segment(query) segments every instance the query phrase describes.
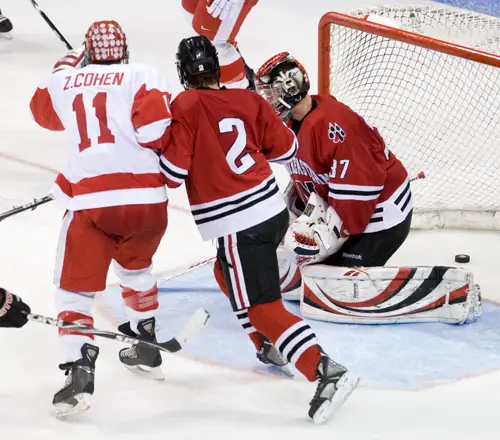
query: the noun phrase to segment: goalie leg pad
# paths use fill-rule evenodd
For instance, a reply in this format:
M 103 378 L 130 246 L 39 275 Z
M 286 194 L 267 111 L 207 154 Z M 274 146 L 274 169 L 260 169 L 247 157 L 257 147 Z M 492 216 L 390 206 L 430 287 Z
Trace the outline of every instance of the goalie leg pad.
M 479 287 L 473 283 L 473 274 L 463 269 L 439 266 L 429 267 L 399 267 L 342 268 L 323 265 L 315 265 L 302 268 L 304 290 L 301 311 L 304 317 L 338 323 L 383 324 L 429 322 L 439 322 L 451 324 L 460 324 L 477 320 L 481 315 L 481 300 Z
M 288 252 L 283 246 L 280 246 L 277 251 L 280 276 L 280 285 L 282 297 L 287 300 L 300 300 L 302 289 L 302 279 L 299 267 L 295 262 L 295 257 Z

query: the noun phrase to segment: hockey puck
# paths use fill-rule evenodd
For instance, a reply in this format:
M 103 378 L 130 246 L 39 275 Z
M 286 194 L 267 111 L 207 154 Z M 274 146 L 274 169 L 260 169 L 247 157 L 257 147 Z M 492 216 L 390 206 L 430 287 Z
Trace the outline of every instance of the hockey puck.
M 459 254 L 455 256 L 455 262 L 460 263 L 466 263 L 470 262 L 470 256 L 466 254 Z

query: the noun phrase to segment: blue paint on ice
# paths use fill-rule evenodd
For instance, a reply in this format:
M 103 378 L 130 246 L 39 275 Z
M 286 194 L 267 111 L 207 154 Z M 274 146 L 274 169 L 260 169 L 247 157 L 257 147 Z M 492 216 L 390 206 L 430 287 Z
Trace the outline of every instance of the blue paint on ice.
M 497 0 L 441 0 L 438 2 L 450 5 L 490 15 L 500 16 L 500 2 Z
M 500 306 L 486 303 L 482 320 L 474 324 L 462 326 L 440 324 L 407 324 L 374 326 L 352 325 L 342 325 L 311 320 L 310 324 L 316 332 L 324 349 L 334 358 L 362 376 L 364 385 L 375 387 L 398 389 L 418 389 L 479 374 L 500 368 Z M 227 300 L 218 289 L 212 274 L 212 266 L 208 265 L 165 282 L 160 287 L 160 321 L 159 339 L 164 340 L 171 337 L 197 308 L 203 307 L 210 312 L 212 318 L 207 327 L 200 336 L 186 347 L 186 354 L 206 361 L 225 365 L 235 368 L 276 375 L 276 370 L 271 370 L 256 360 L 253 346 L 233 315 Z M 123 316 L 122 304 L 119 292 L 116 288 L 107 290 L 104 296 L 108 306 L 118 316 Z M 287 307 L 294 313 L 299 314 L 298 304 L 287 302 Z

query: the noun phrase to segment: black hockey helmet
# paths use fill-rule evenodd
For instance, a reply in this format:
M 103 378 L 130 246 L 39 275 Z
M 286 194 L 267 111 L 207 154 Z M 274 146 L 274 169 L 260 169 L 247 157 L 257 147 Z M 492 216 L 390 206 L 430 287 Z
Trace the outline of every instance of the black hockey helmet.
M 184 39 L 180 42 L 176 56 L 177 62 L 177 68 L 180 81 L 185 89 L 197 89 L 205 83 L 214 83 L 219 84 L 220 72 L 220 67 L 217 52 L 211 41 L 206 36 L 196 36 Z
M 310 89 L 310 82 L 307 72 L 300 62 L 287 52 L 283 52 L 274 56 L 264 63 L 258 71 L 256 75 L 256 89 L 266 100 L 273 108 L 283 121 L 288 121 L 291 116 L 290 110 L 304 98 Z

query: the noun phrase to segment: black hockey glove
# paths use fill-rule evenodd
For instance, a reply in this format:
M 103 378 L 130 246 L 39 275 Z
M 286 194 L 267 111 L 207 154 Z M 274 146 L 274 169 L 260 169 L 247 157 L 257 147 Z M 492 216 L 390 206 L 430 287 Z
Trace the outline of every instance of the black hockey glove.
M 4 289 L 0 287 L 0 327 L 12 327 L 19 328 L 23 326 L 27 323 L 27 314 L 31 313 L 30 307 L 26 304 L 17 296 L 8 292 Z

